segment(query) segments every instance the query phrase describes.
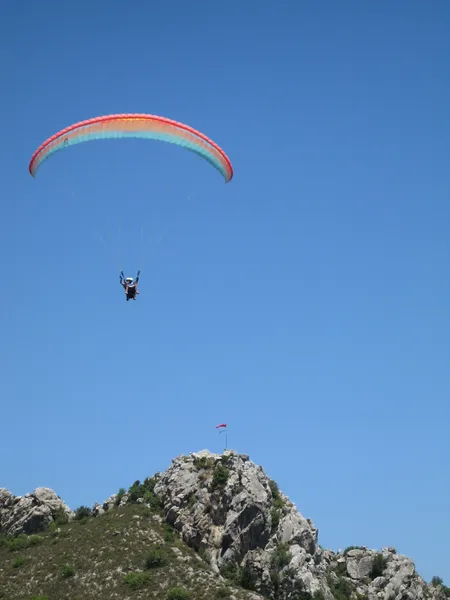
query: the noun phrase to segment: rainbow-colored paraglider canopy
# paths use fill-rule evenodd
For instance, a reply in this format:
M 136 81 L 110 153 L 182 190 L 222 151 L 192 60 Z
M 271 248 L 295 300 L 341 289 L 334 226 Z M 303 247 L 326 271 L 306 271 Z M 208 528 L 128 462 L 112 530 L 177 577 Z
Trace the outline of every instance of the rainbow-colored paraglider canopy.
M 233 178 L 233 170 L 231 162 L 225 153 L 216 143 L 200 132 L 186 125 L 164 117 L 146 114 L 116 114 L 89 119 L 72 125 L 60 131 L 49 138 L 35 151 L 29 164 L 29 172 L 34 177 L 42 163 L 55 153 L 69 146 L 98 139 L 129 138 L 138 138 L 159 140 L 176 144 L 196 153 L 212 164 L 223 176 L 227 184 Z

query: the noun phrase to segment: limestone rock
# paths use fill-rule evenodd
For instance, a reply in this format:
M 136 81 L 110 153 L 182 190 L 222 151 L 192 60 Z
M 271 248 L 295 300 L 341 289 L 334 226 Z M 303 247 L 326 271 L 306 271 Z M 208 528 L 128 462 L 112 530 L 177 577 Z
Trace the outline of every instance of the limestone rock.
M 69 508 L 57 494 L 49 488 L 44 487 L 40 487 L 22 497 L 18 496 L 13 496 L 7 489 L 0 488 L 0 532 L 5 534 L 12 535 L 21 533 L 30 534 L 36 533 L 43 530 L 46 526 L 57 518 L 63 516 L 70 520 L 73 516 L 73 512 Z
M 207 550 L 210 566 L 218 572 L 233 568 L 246 569 L 248 577 L 256 579 L 255 591 L 269 595 L 274 592 L 273 572 L 279 560 L 284 561 L 278 577 L 284 580 L 285 594 L 279 598 L 289 597 L 293 590 L 301 586 L 311 594 L 320 589 L 326 588 L 325 571 L 326 564 L 322 560 L 323 552 L 317 546 L 318 532 L 310 520 L 304 518 L 290 501 L 267 476 L 262 468 L 250 461 L 248 456 L 228 451 L 221 456 L 205 450 L 200 452 L 174 459 L 168 470 L 161 474 L 154 491 L 162 499 L 166 518 L 180 533 L 183 540 L 193 548 Z
M 351 589 L 360 595 L 367 597 L 371 600 L 423 600 L 430 596 L 430 589 L 422 578 L 416 573 L 413 561 L 409 558 L 396 552 L 394 548 L 383 548 L 381 552 L 365 548 L 353 549 L 343 553 L 339 553 L 329 562 L 334 585 L 343 578 Z M 440 600 L 444 600 L 445 594 L 438 594 Z M 431 595 L 437 600 L 433 593 Z

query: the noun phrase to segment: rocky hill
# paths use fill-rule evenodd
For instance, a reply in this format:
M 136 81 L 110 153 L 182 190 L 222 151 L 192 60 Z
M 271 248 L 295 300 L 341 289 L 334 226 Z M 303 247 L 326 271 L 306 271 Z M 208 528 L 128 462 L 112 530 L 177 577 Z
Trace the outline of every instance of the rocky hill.
M 450 597 L 450 590 L 436 577 L 429 586 L 416 572 L 413 561 L 392 549 L 347 548 L 342 554 L 319 547 L 317 530 L 311 520 L 304 517 L 265 472 L 245 455 L 229 452 L 219 455 L 204 451 L 174 459 L 168 469 L 111 496 L 103 504 L 71 510 L 52 490 L 42 487 L 22 498 L 0 488 L 0 598 L 11 600 L 27 599 L 70 600 L 152 598 L 164 600 L 267 599 L 276 600 L 444 600 Z

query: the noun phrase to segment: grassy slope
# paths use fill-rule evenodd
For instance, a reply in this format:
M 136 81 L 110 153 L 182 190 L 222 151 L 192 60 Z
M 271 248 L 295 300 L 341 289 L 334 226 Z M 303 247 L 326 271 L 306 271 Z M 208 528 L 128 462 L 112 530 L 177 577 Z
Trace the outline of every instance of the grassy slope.
M 51 600 L 118 600 L 157 599 L 166 600 L 169 588 L 181 586 L 189 592 L 191 600 L 213 600 L 231 597 L 231 589 L 226 593 L 226 586 L 192 550 L 185 546 L 171 529 L 155 520 L 154 515 L 143 505 L 133 504 L 114 509 L 103 515 L 61 525 L 59 532 L 46 532 L 40 535 L 41 540 L 34 538 L 35 544 L 24 548 L 12 548 L 4 544 L 0 546 L 0 599 L 5 600 L 30 600 L 41 595 Z M 149 552 L 162 545 L 168 561 L 164 565 L 146 569 L 145 560 Z M 137 571 L 145 574 L 143 582 L 135 587 L 125 582 L 126 575 Z M 238 600 L 248 599 L 249 593 L 239 588 L 233 588 L 232 595 Z M 69 565 L 63 573 L 63 565 Z

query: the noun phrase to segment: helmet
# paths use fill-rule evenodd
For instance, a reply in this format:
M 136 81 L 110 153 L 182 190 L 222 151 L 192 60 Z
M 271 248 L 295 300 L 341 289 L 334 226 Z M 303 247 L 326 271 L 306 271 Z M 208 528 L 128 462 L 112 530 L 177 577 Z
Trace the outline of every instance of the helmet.
M 125 280 L 126 283 L 132 283 L 133 281 L 134 280 L 130 277 L 127 277 Z

